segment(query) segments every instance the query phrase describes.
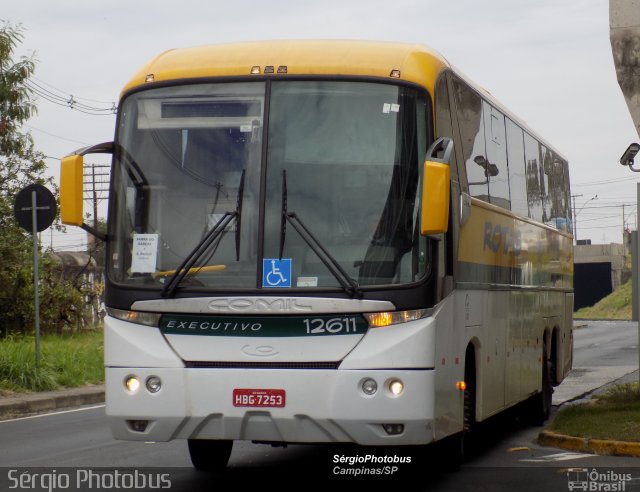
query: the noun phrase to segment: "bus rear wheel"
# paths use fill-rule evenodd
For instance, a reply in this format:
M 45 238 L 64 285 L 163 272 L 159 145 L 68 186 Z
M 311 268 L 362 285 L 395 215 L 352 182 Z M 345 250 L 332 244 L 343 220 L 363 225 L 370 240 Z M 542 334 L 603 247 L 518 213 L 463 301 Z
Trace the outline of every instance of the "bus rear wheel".
M 188 447 L 191 461 L 195 469 L 201 471 L 221 471 L 226 467 L 232 451 L 233 440 L 216 440 L 194 439 L 188 439 Z
M 532 425 L 538 426 L 542 426 L 549 417 L 551 412 L 552 403 L 553 385 L 552 379 L 555 369 L 553 360 L 548 358 L 546 344 L 543 351 L 542 370 L 542 378 L 541 391 L 532 397 L 529 403 L 528 415 Z

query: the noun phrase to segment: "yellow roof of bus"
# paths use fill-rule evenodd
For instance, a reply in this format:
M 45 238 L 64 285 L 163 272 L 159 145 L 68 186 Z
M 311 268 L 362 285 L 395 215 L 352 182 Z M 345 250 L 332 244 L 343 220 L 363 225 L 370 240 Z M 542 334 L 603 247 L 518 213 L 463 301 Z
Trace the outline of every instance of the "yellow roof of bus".
M 273 73 L 274 78 L 290 75 L 353 76 L 367 76 L 391 79 L 391 70 L 400 70 L 399 80 L 414 82 L 426 87 L 431 94 L 438 75 L 448 64 L 441 55 L 421 45 L 383 42 L 329 40 L 325 41 L 291 40 L 287 41 L 270 41 L 215 45 L 170 50 L 161 54 L 146 65 L 126 84 L 123 93 L 145 84 L 148 75 L 152 74 L 154 83 L 187 79 L 236 76 L 249 76 L 252 67 L 259 66 L 262 74 L 265 66 L 273 66 L 275 71 L 281 66 L 287 66 L 287 75 Z

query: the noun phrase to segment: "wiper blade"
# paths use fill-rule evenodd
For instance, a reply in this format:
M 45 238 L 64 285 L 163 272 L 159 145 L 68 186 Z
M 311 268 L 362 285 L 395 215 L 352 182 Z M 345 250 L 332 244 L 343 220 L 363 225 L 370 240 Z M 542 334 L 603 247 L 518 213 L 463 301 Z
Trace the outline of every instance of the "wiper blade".
M 236 209 L 233 213 L 228 211 L 223 214 L 210 231 L 206 234 L 186 257 L 167 282 L 163 288 L 161 293 L 162 297 L 174 297 L 177 289 L 187 275 L 193 272 L 195 263 L 199 260 L 220 237 L 225 231 L 230 222 L 235 218 L 236 222 L 235 242 L 236 256 L 236 261 L 239 261 L 240 251 L 241 213 L 244 189 L 245 170 L 242 170 L 236 203 Z
M 280 244 L 279 245 L 279 259 L 282 259 L 285 241 L 286 231 L 287 215 L 287 189 L 286 174 L 286 170 L 283 170 L 282 175 L 282 192 L 281 215 Z
M 296 212 L 287 212 L 287 199 L 286 170 L 283 169 L 282 191 L 280 249 L 279 254 L 281 260 L 283 252 L 286 230 L 286 223 L 289 222 L 302 238 L 314 252 L 325 266 L 335 278 L 348 295 L 362 297 L 362 292 L 357 282 L 347 274 L 339 263 L 329 252 L 313 234 L 297 215 Z
M 241 175 L 237 198 L 235 215 L 236 219 L 235 243 L 236 255 L 236 261 L 239 261 L 240 257 L 240 245 L 241 223 L 241 217 L 242 207 L 244 188 L 245 172 L 244 168 Z
M 166 283 L 161 292 L 162 297 L 174 297 L 177 289 L 186 276 L 192 269 L 194 265 L 210 247 L 224 232 L 226 228 L 233 218 L 237 216 L 237 212 L 225 212 L 222 217 L 218 220 L 214 226 L 200 241 L 186 257 Z

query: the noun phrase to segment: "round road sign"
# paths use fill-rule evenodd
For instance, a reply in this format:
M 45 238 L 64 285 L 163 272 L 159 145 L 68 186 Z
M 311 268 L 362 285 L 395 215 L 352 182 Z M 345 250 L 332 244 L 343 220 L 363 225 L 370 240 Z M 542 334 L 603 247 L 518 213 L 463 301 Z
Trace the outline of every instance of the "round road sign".
M 55 218 L 56 214 L 56 201 L 54 196 L 49 189 L 42 185 L 36 184 L 31 184 L 22 189 L 16 196 L 14 206 L 14 215 L 19 225 L 29 232 L 33 232 L 33 194 L 35 191 L 36 205 L 36 228 L 37 232 L 42 232 L 50 226 Z

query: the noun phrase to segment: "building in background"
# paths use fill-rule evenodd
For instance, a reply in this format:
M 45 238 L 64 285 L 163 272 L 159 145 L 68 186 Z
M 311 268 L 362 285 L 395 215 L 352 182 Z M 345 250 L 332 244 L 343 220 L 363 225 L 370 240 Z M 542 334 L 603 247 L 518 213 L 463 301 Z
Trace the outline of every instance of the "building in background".
M 628 278 L 624 273 L 625 261 L 625 248 L 623 244 L 577 244 L 574 249 L 574 287 L 575 291 L 574 310 L 593 305 L 622 285 Z

